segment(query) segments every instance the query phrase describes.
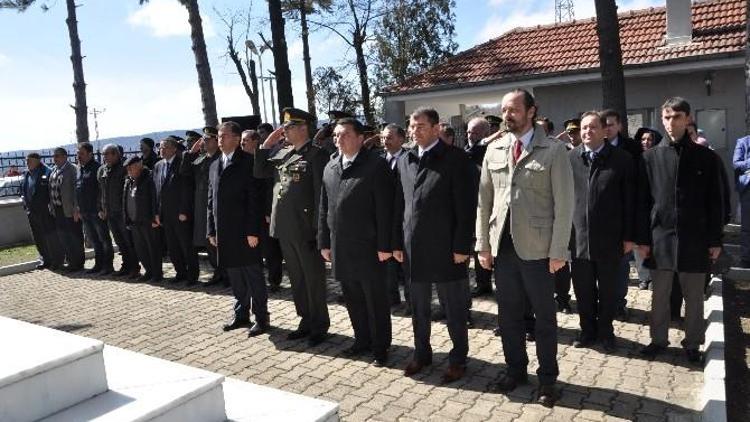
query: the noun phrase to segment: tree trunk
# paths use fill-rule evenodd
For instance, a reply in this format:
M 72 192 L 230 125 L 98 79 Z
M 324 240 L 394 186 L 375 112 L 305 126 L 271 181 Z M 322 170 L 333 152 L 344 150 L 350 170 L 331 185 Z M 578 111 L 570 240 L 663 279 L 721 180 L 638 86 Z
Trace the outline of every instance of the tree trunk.
M 628 136 L 626 99 L 621 47 L 619 33 L 619 25 L 615 0 L 595 0 L 595 4 L 597 20 L 597 31 L 599 42 L 599 50 L 600 66 L 602 82 L 603 108 L 610 108 L 616 110 L 622 117 L 623 136 Z
M 299 3 L 300 18 L 301 22 L 301 32 L 303 48 L 303 57 L 305 73 L 306 87 L 306 91 L 308 111 L 317 120 L 315 101 L 315 91 L 313 86 L 313 82 L 311 64 L 311 60 L 309 48 L 309 32 L 307 20 L 307 13 L 306 0 L 300 0 Z
M 277 97 L 279 109 L 279 114 L 286 107 L 293 107 L 293 95 L 291 81 L 291 74 L 289 66 L 288 54 L 284 28 L 285 22 L 282 14 L 282 10 L 280 0 L 268 0 L 269 13 L 272 35 L 272 42 L 273 46 L 272 50 L 274 58 L 276 83 L 277 87 Z
M 745 63 L 745 92 L 746 96 L 745 100 L 745 104 L 746 116 L 745 114 L 746 133 L 750 133 L 750 36 L 746 40 Z M 746 23 L 747 33 L 750 34 L 750 2 L 747 3 L 746 10 Z
M 256 96 L 248 81 L 244 66 L 235 48 L 231 37 L 228 37 L 228 53 L 238 72 L 244 89 L 251 103 L 252 110 L 251 114 L 256 115 L 259 111 L 257 104 L 257 96 Z
M 247 66 L 249 71 L 250 81 L 252 88 L 251 104 L 253 108 L 255 114 L 260 117 L 260 110 L 258 90 L 258 80 L 256 72 L 255 64 L 255 60 L 248 60 Z
M 374 125 L 374 119 L 371 107 L 370 94 L 367 66 L 363 47 L 364 39 L 358 35 L 355 34 L 353 41 L 356 57 L 356 63 L 358 71 L 361 93 L 362 106 L 366 121 L 368 125 Z
M 88 115 L 86 97 L 86 85 L 84 79 L 81 51 L 80 40 L 78 33 L 76 11 L 76 6 L 74 0 L 66 0 L 68 16 L 66 22 L 68 27 L 71 50 L 71 59 L 73 70 L 74 81 L 73 85 L 75 98 L 75 106 L 73 106 L 76 118 L 76 137 L 78 143 L 89 142 L 89 132 L 87 118 Z
M 199 10 L 198 0 L 189 0 L 186 5 L 189 15 L 189 22 L 191 30 L 192 49 L 194 53 L 199 84 L 201 93 L 202 109 L 206 126 L 218 126 L 218 121 L 215 96 L 211 72 L 202 25 L 202 21 Z

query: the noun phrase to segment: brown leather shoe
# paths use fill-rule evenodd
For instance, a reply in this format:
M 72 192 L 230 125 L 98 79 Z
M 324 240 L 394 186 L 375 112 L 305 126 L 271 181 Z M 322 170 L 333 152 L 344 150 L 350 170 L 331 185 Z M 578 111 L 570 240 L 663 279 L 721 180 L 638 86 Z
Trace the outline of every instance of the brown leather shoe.
M 442 383 L 450 383 L 458 380 L 464 376 L 466 370 L 464 365 L 455 365 L 451 364 L 443 375 L 442 378 Z
M 421 371 L 424 367 L 429 366 L 432 362 L 421 362 L 417 360 L 412 360 L 406 367 L 404 370 L 404 376 L 411 376 Z

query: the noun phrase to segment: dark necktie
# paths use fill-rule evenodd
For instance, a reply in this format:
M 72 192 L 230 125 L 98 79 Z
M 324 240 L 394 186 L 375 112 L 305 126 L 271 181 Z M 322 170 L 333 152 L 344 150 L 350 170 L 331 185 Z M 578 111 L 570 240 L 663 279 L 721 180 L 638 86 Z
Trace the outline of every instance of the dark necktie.
M 515 141 L 513 153 L 514 163 L 517 163 L 521 155 L 523 147 L 523 144 L 519 138 Z

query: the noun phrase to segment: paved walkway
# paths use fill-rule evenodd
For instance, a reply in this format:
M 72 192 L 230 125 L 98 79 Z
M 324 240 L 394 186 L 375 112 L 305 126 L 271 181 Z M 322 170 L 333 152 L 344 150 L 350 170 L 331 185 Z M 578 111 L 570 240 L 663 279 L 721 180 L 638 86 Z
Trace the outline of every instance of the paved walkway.
M 470 330 L 470 357 L 466 378 L 446 386 L 440 385 L 450 343 L 444 324 L 433 323 L 434 365 L 413 379 L 402 377 L 402 369 L 412 353 L 411 319 L 394 316 L 390 368 L 374 368 L 365 361 L 345 359 L 340 352 L 351 344 L 353 335 L 345 308 L 335 302 L 336 283 L 329 283 L 329 305 L 332 337 L 327 342 L 308 350 L 305 342 L 285 340 L 286 334 L 298 324 L 286 278 L 282 292 L 271 295 L 269 308 L 275 329 L 268 335 L 248 340 L 244 330 L 223 333 L 220 326 L 230 317 L 231 299 L 229 289 L 132 283 L 104 278 L 65 277 L 44 270 L 0 278 L 0 315 L 103 340 L 107 344 L 206 369 L 259 384 L 339 402 L 342 420 L 460 420 L 464 421 L 605 420 L 697 420 L 698 396 L 704 379 L 700 369 L 689 366 L 679 346 L 680 334 L 670 329 L 671 350 L 655 362 L 638 357 L 637 348 L 648 342 L 647 311 L 651 294 L 630 287 L 631 321 L 614 324 L 621 348 L 613 355 L 603 354 L 600 349 L 574 349 L 571 344 L 577 332 L 578 317 L 558 314 L 561 400 L 552 410 L 532 403 L 537 379 L 506 396 L 487 392 L 488 386 L 504 367 L 501 343 L 491 332 L 496 319 L 496 305 L 489 299 L 474 300 L 475 329 Z M 532 344 L 530 374 L 536 370 L 535 350 Z

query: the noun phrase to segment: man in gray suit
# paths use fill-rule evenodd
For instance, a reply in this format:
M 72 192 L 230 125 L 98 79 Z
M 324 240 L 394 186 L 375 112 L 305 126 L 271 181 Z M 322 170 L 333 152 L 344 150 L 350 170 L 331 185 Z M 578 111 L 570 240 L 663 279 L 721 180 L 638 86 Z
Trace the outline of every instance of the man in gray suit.
M 564 144 L 546 136 L 543 130 L 534 126 L 537 109 L 533 96 L 525 90 L 514 90 L 502 98 L 502 111 L 509 133 L 488 145 L 481 172 L 476 225 L 476 249 L 479 253 L 480 264 L 487 269 L 495 267 L 498 292 L 501 336 L 508 370 L 494 387 L 494 391 L 507 392 L 527 381 L 528 358 L 525 346 L 525 327 L 524 314 L 530 309 L 536 316 L 535 332 L 539 367 L 537 374 L 540 384 L 536 401 L 545 406 L 553 406 L 558 394 L 554 386 L 559 372 L 557 361 L 557 326 L 554 293 L 554 274 L 565 265 L 569 258 L 568 248 L 572 225 L 573 203 L 573 179 L 571 167 Z
M 76 179 L 78 170 L 76 166 L 68 161 L 68 152 L 63 148 L 56 148 L 53 153 L 53 160 L 55 165 L 50 176 L 50 210 L 55 219 L 55 223 L 59 238 L 64 250 L 67 263 L 66 270 L 72 272 L 79 271 L 83 269 L 85 259 L 84 254 L 82 224 L 77 207 L 77 202 L 75 192 Z

